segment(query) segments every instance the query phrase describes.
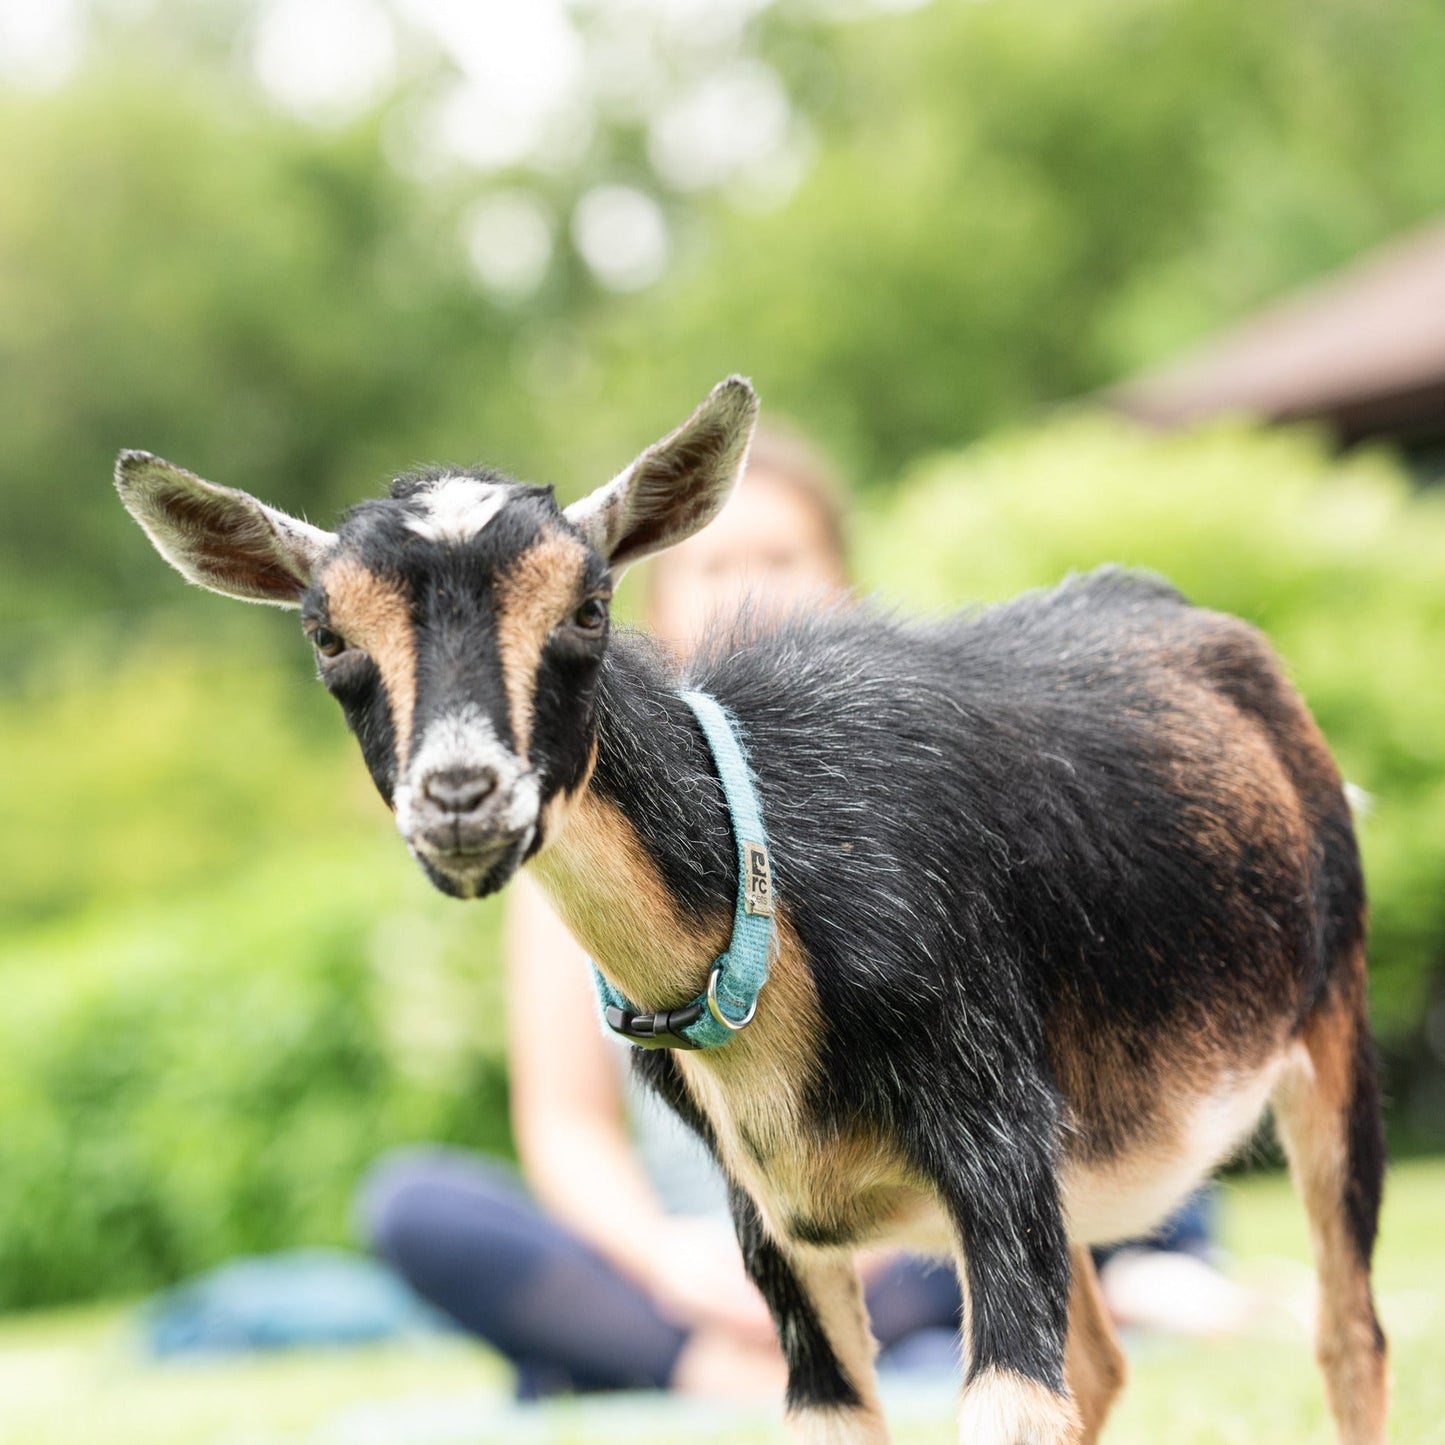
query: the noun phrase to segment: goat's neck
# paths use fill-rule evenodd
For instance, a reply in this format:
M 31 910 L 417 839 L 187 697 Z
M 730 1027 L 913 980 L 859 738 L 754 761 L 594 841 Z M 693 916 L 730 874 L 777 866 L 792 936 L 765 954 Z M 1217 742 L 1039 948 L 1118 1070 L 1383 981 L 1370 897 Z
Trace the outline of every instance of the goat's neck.
M 675 670 L 643 639 L 625 636 L 615 640 L 599 678 L 597 760 L 587 783 L 558 820 L 559 830 L 532 866 L 557 911 L 611 982 L 643 1009 L 675 1007 L 702 991 L 711 962 L 728 944 L 737 867 L 726 806 L 706 745 L 688 707 L 678 696 Z

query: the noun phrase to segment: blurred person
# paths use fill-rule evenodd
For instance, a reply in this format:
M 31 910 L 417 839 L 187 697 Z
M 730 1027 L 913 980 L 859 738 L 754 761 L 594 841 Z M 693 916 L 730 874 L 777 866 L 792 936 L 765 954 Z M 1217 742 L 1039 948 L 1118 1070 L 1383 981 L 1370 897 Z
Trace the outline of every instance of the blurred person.
M 1218 1239 L 1219 1186 L 1210 1181 L 1194 1193 L 1150 1237 L 1094 1250 L 1102 1295 L 1115 1323 L 1121 1327 L 1207 1337 L 1234 1333 L 1249 1326 L 1270 1302 L 1233 1282 L 1221 1269 Z
M 631 1083 L 627 1045 L 603 1032 L 587 958 L 525 874 L 509 897 L 504 943 L 513 1128 L 526 1184 L 508 1166 L 464 1151 L 430 1146 L 399 1151 L 382 1160 L 362 1187 L 358 1222 L 370 1245 L 426 1299 L 514 1363 L 520 1397 L 638 1387 L 734 1397 L 779 1395 L 786 1373 L 764 1303 L 745 1272 L 732 1228 L 723 1176 L 701 1142 L 661 1103 Z M 747 612 L 759 621 L 793 606 L 835 603 L 848 592 L 844 513 L 836 481 L 810 445 L 788 432 L 760 431 L 736 494 L 709 528 L 648 564 L 646 618 L 651 630 L 681 658 L 704 637 L 709 622 Z M 881 1252 L 862 1258 L 867 1305 L 883 1369 L 955 1369 L 961 1299 L 952 1264 Z M 1138 1257 L 1168 1249 L 1201 1256 L 1207 1248 L 1206 1216 L 1192 1203 L 1157 1239 L 1117 1256 L 1129 1272 L 1131 1310 L 1138 1306 Z

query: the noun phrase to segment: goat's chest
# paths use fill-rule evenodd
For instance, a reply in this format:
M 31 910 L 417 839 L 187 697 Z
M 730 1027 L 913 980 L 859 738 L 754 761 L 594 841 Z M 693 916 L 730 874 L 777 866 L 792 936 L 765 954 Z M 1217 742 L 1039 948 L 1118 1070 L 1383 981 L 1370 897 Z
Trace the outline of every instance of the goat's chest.
M 804 1112 L 795 1076 L 787 1069 L 752 1068 L 735 1072 L 684 1054 L 681 1068 L 690 1093 L 713 1127 L 723 1165 L 756 1202 L 770 1232 L 777 1238 L 811 1246 L 855 1246 L 905 1233 L 921 1242 L 932 1243 L 934 1209 L 931 1193 L 909 1169 L 888 1140 L 867 1129 L 838 1128 L 820 1133 Z

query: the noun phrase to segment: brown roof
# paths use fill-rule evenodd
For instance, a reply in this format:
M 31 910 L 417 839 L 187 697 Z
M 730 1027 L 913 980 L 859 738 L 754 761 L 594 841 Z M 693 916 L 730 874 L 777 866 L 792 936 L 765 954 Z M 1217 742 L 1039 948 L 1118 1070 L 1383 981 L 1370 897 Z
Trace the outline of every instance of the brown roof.
M 1445 433 L 1445 221 L 1374 252 L 1324 281 L 1300 291 L 1191 352 L 1110 392 L 1109 402 L 1155 425 L 1178 425 L 1222 413 L 1243 412 L 1277 420 L 1321 418 L 1334 422 L 1346 441 L 1381 432 L 1404 438 Z

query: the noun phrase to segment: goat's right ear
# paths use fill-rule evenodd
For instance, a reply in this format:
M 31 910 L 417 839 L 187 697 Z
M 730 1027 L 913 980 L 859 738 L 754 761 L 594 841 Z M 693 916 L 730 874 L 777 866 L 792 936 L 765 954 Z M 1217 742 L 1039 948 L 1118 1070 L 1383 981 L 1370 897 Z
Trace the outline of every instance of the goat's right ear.
M 318 563 L 335 542 L 335 535 L 265 505 L 245 493 L 213 484 L 144 451 L 123 451 L 118 459 L 115 479 L 120 498 L 160 552 L 188 581 L 231 597 L 284 606 L 298 606 Z
M 720 383 L 681 427 L 642 452 L 630 466 L 610 482 L 567 508 L 566 515 L 595 549 L 608 559 L 615 574 L 643 557 L 681 542 L 711 521 L 723 507 L 742 473 L 757 417 L 759 401 L 749 381 L 735 375 Z

